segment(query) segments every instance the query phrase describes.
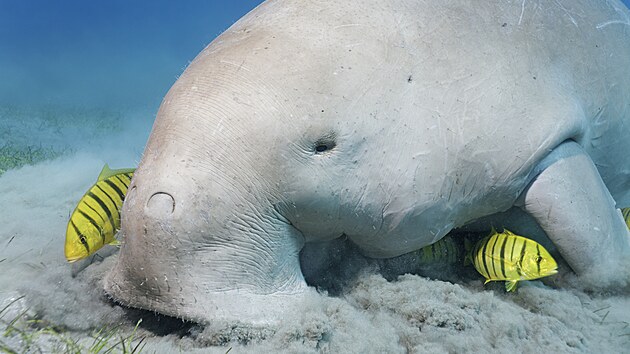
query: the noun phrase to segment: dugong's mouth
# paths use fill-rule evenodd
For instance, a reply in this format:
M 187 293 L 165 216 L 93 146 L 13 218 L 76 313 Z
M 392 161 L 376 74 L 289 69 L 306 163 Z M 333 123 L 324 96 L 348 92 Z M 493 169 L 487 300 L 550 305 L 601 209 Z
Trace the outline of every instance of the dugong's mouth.
M 120 306 L 125 314 L 125 318 L 128 320 L 130 325 L 137 326 L 152 333 L 157 336 L 177 335 L 179 338 L 189 334 L 191 329 L 197 324 L 195 322 L 189 321 L 183 319 L 162 314 L 152 311 L 130 307 L 124 305 L 111 298 L 108 298 L 114 306 L 115 305 Z
M 223 292 L 207 292 L 190 291 L 170 292 L 162 296 L 155 296 L 142 291 L 120 277 L 115 269 L 105 280 L 105 290 L 112 300 L 128 308 L 152 311 L 171 318 L 199 323 L 207 323 L 211 321 L 239 321 L 246 320 L 249 324 L 260 325 L 266 325 L 278 322 L 285 311 L 299 311 L 304 301 L 312 301 L 307 299 L 317 295 L 314 289 L 305 289 L 301 292 L 292 293 L 254 294 L 236 290 Z

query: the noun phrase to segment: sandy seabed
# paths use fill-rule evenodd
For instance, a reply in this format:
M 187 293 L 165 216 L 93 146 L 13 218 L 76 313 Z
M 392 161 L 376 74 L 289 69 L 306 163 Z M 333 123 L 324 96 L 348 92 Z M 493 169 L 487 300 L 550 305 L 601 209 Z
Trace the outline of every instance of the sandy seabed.
M 286 313 L 281 325 L 252 327 L 241 323 L 212 323 L 202 326 L 156 316 L 150 313 L 125 309 L 109 301 L 102 291 L 102 278 L 115 262 L 117 249 L 107 246 L 98 257 L 74 266 L 66 263 L 63 252 L 66 225 L 69 215 L 84 192 L 91 186 L 104 163 L 109 162 L 112 168 L 136 166 L 150 123 L 103 126 L 93 124 L 77 131 L 80 116 L 74 123 L 13 124 L 13 144 L 20 145 L 29 140 L 42 142 L 36 135 L 50 137 L 72 125 L 73 135 L 82 139 L 58 139 L 70 143 L 61 157 L 8 171 L 0 176 L 0 308 L 0 349 L 22 352 L 60 352 L 89 348 L 104 328 L 116 328 L 116 338 L 131 336 L 138 319 L 143 318 L 130 344 L 142 343 L 144 353 L 198 352 L 203 353 L 319 352 L 382 353 L 449 353 L 472 352 L 480 353 L 547 352 L 570 353 L 630 353 L 630 294 L 587 293 L 570 280 L 525 282 L 516 293 L 507 294 L 499 283 L 483 286 L 482 278 L 451 274 L 446 281 L 407 274 L 388 281 L 378 273 L 371 262 L 356 255 L 347 256 L 346 265 L 355 269 L 350 275 L 339 274 L 345 284 L 329 294 L 322 292 L 299 313 Z M 10 115 L 0 116 L 0 124 L 9 125 Z M 141 140 L 133 130 L 139 127 L 145 132 Z M 50 146 L 68 144 L 50 140 Z M 19 133 L 20 129 L 32 129 L 31 133 Z M 112 350 L 122 351 L 121 345 Z

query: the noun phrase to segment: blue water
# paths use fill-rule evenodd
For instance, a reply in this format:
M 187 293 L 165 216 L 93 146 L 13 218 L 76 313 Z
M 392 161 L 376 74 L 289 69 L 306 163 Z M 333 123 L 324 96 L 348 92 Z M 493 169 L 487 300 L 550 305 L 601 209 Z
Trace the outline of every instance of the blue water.
M 123 106 L 145 105 L 156 109 L 162 97 L 191 59 L 215 37 L 262 1 L 258 0 L 224 1 L 164 1 L 129 1 L 123 0 L 101 1 L 68 0 L 58 1 L 31 0 L 0 0 L 0 104 L 30 105 L 47 103 L 96 106 L 117 104 Z
M 162 97 L 188 63 L 203 47 L 240 17 L 259 4 L 262 0 L 218 1 L 191 0 L 187 1 L 146 0 L 138 1 L 115 0 L 105 1 L 64 0 L 60 1 L 32 0 L 0 0 L 0 104 L 23 104 L 62 103 L 84 105 L 112 105 L 157 107 Z M 623 0 L 627 6 L 630 0 Z

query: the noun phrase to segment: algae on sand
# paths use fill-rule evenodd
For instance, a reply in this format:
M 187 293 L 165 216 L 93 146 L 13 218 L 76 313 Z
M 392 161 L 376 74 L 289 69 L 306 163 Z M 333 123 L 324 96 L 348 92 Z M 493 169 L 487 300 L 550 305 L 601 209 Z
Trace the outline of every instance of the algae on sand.
M 51 160 L 95 142 L 95 140 L 104 139 L 120 131 L 123 125 L 123 111 L 94 108 L 83 108 L 52 105 L 45 105 L 37 107 L 24 107 L 8 105 L 1 105 L 0 110 L 0 163 L 0 175 L 11 169 L 15 169 L 28 165 L 33 165 L 46 160 Z
M 146 336 L 138 336 L 137 331 L 142 319 L 138 320 L 131 333 L 120 326 L 109 327 L 105 326 L 99 329 L 92 330 L 88 336 L 84 334 L 72 333 L 41 319 L 28 308 L 23 309 L 25 304 L 23 295 L 10 301 L 7 305 L 0 309 L 0 352 L 9 353 L 42 353 L 46 352 L 63 353 L 88 353 L 92 354 L 105 353 L 120 353 L 129 354 L 142 352 L 145 345 Z M 7 311 L 16 306 L 17 311 Z
M 27 165 L 33 165 L 39 162 L 56 158 L 64 154 L 67 151 L 61 150 L 56 150 L 52 148 L 45 148 L 41 146 L 31 146 L 20 147 L 9 144 L 0 147 L 0 176 L 10 169 L 15 169 Z

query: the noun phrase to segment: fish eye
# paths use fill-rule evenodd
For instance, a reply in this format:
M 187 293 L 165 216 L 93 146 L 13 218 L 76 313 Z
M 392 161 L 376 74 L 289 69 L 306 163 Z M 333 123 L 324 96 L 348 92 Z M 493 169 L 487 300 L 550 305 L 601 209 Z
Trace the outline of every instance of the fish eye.
M 537 256 L 535 259 L 537 263 L 540 263 L 542 261 L 542 257 L 541 256 Z

